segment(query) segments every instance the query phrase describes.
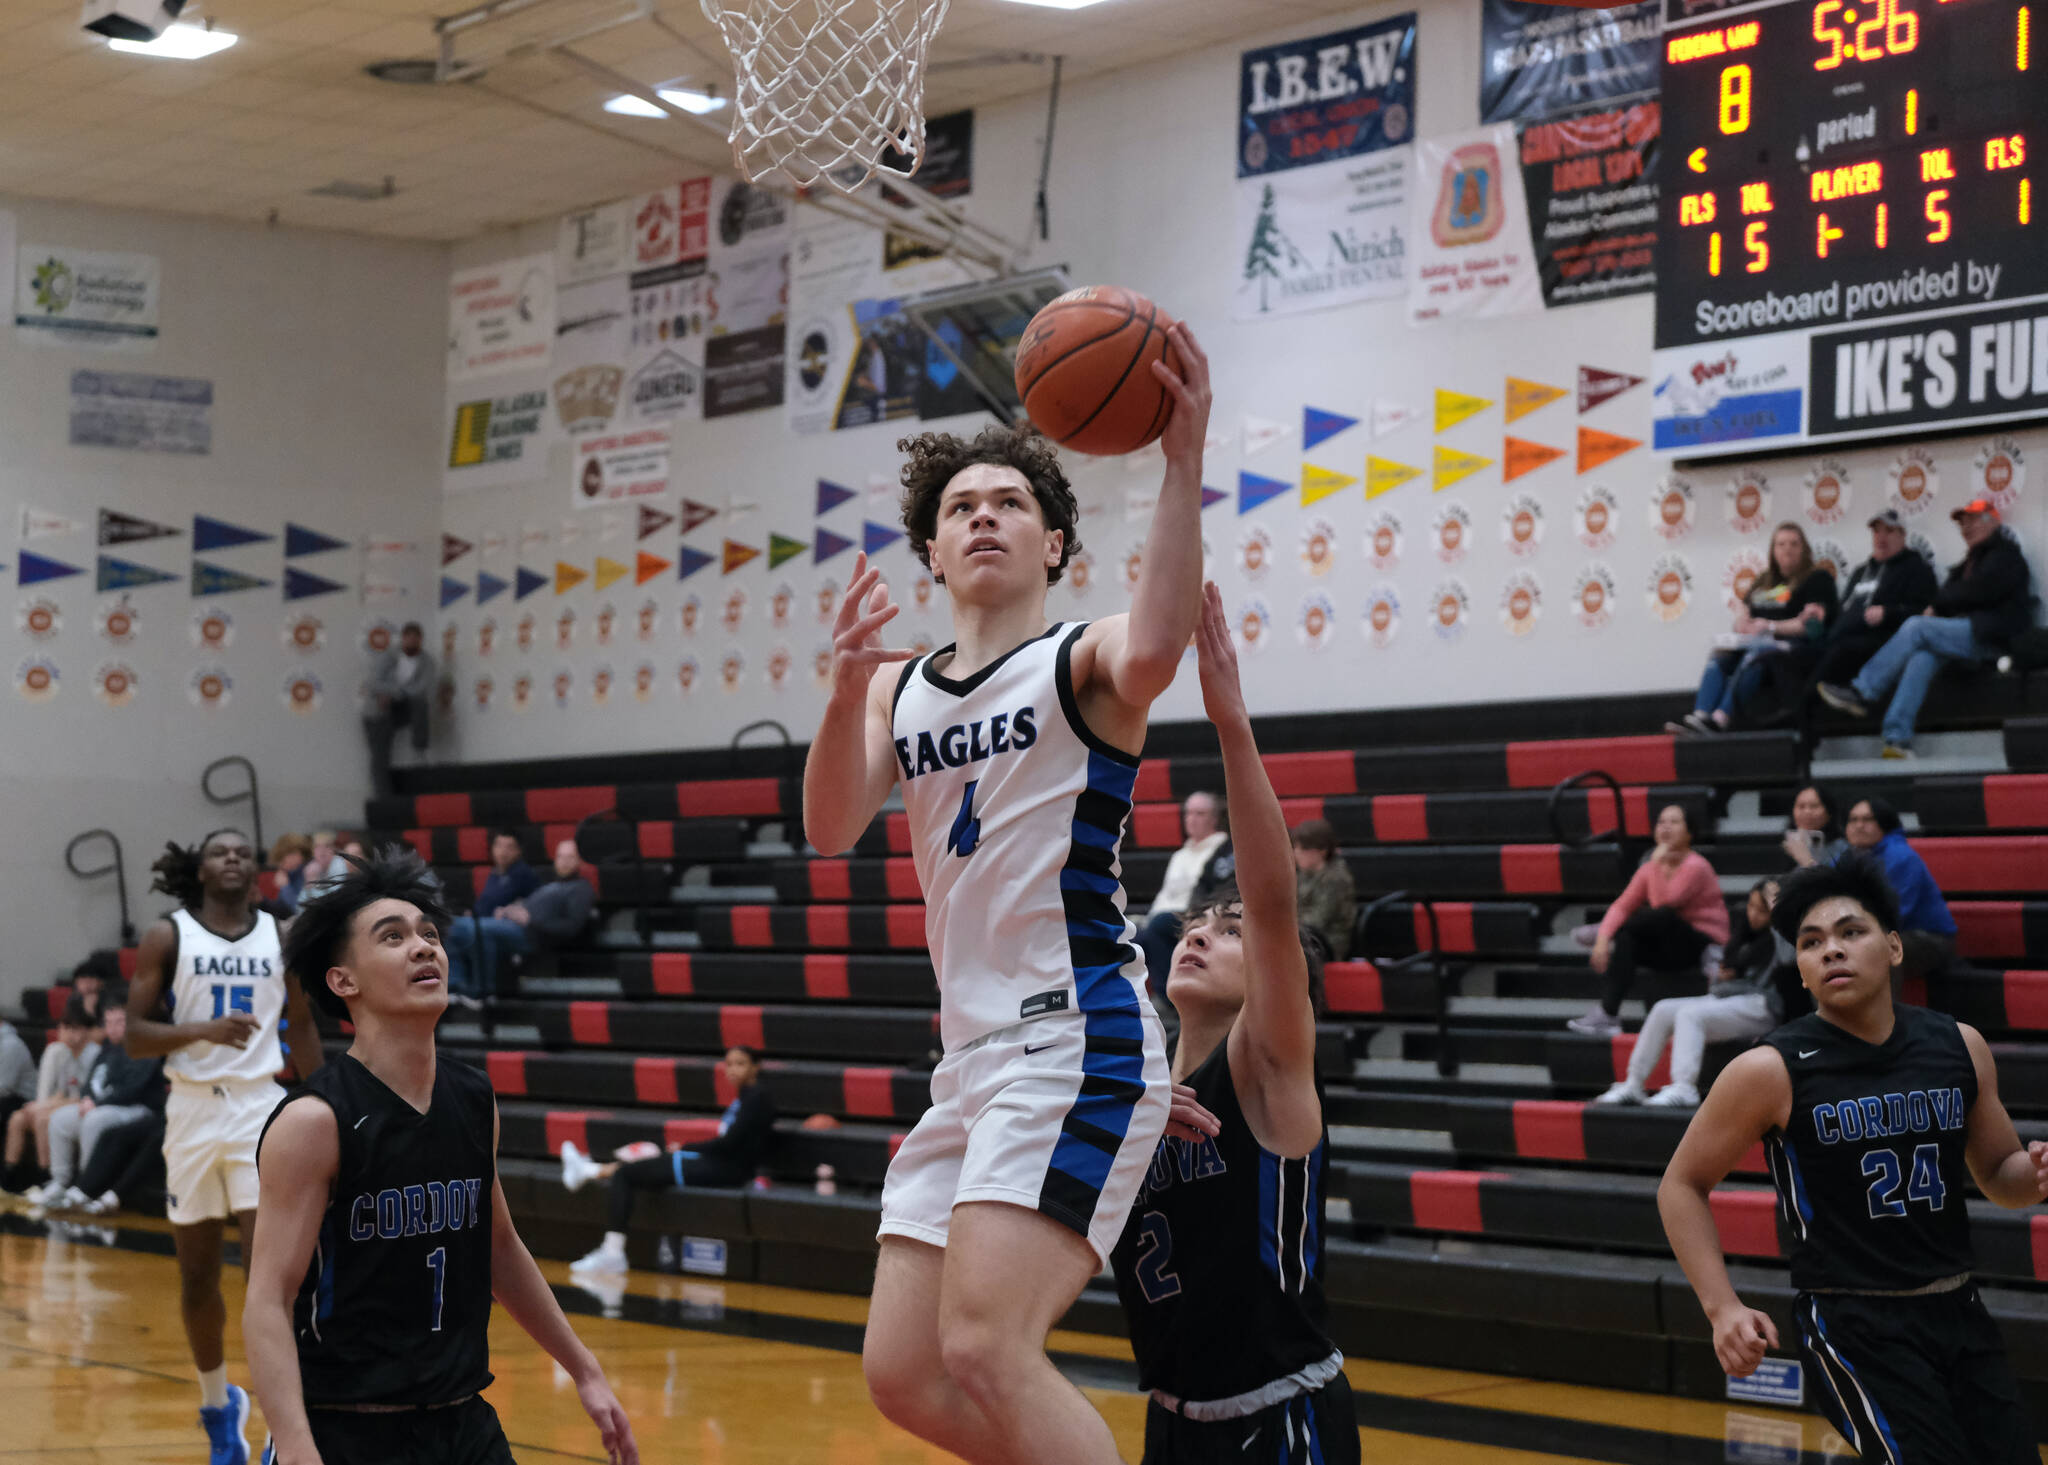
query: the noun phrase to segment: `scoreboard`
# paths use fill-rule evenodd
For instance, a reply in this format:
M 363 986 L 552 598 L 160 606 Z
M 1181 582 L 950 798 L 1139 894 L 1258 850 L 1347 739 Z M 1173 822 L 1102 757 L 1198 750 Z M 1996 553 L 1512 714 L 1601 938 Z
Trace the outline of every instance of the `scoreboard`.
M 2048 415 L 2048 51 L 2038 35 L 2048 20 L 2048 0 L 1771 0 L 1759 4 L 1666 0 L 1655 332 L 1655 447 L 1700 457 Z

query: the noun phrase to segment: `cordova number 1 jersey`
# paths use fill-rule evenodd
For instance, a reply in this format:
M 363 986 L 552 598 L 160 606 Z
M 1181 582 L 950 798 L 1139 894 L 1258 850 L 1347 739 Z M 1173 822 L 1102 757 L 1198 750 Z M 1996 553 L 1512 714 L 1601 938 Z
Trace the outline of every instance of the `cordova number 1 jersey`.
M 250 929 L 238 939 L 223 937 L 202 924 L 192 912 L 181 908 L 169 916 L 177 931 L 176 964 L 170 986 L 175 1023 L 207 1022 L 236 1012 L 251 1015 L 259 1026 L 243 1048 L 198 1041 L 175 1049 L 166 1059 L 166 1073 L 174 1080 L 199 1084 L 271 1082 L 284 1064 L 278 1025 L 285 1009 L 285 975 L 276 920 L 267 912 L 256 912 Z
M 1126 917 L 1118 851 L 1139 761 L 1096 736 L 1082 720 L 1072 679 L 1071 654 L 1086 625 L 1057 624 L 968 677 L 952 680 L 934 666 L 952 647 L 908 662 L 895 690 L 891 724 L 917 872 L 925 898 L 927 940 L 941 992 L 941 1038 L 948 1051 L 1020 1021 L 1060 1012 L 1139 1011 L 1144 999 L 1144 966 Z

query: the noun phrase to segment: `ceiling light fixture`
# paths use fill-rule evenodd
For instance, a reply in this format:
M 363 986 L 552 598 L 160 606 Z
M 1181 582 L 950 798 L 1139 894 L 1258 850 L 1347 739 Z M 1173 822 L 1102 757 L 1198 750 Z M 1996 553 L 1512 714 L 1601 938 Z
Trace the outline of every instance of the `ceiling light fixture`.
M 700 91 L 665 85 L 655 93 L 672 106 L 695 115 L 704 115 L 724 108 L 727 104 L 725 99 Z M 618 115 L 653 118 L 671 115 L 638 95 L 622 92 L 603 103 L 604 110 Z
M 238 35 L 196 24 L 180 22 L 171 25 L 155 40 L 146 42 L 118 39 L 108 41 L 109 48 L 119 52 L 172 59 L 201 59 L 234 46 L 241 39 Z

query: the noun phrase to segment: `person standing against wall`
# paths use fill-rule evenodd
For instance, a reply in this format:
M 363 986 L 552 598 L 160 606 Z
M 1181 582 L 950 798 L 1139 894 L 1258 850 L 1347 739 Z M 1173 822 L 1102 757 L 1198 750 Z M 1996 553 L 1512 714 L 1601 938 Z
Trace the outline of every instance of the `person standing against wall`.
M 401 629 L 399 646 L 376 655 L 367 685 L 364 724 L 369 746 L 373 788 L 381 795 L 391 791 L 390 762 L 391 746 L 398 728 L 407 728 L 414 752 L 423 753 L 430 741 L 430 717 L 436 682 L 434 658 L 424 648 L 422 630 L 418 623 L 408 623 Z

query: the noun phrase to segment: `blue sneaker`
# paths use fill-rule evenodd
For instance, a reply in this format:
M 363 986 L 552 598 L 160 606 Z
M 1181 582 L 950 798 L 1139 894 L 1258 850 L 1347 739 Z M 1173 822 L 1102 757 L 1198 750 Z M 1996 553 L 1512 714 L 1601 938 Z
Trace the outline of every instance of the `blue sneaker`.
M 230 1384 L 228 1403 L 223 1406 L 200 1409 L 200 1421 L 209 1438 L 211 1446 L 209 1465 L 249 1465 L 249 1450 L 244 1436 L 250 1411 L 250 1402 L 247 1393 L 241 1387 Z

